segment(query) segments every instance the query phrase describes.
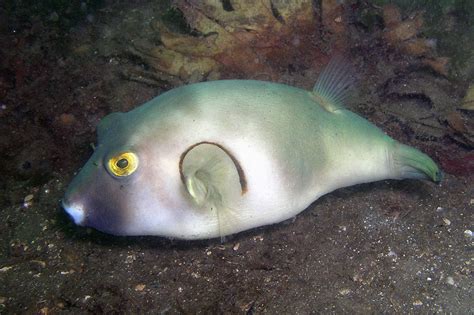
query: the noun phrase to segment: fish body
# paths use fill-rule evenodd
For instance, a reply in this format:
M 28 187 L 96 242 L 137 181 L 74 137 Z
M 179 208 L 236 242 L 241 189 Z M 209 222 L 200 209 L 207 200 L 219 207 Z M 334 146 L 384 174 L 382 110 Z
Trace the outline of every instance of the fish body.
M 192 84 L 171 90 L 127 113 L 115 113 L 106 117 L 98 127 L 98 144 L 93 155 L 70 185 L 63 200 L 63 206 L 76 223 L 117 235 L 156 235 L 186 239 L 199 239 L 223 236 L 260 226 L 279 222 L 297 215 L 319 197 L 340 187 L 386 179 L 423 178 L 439 181 L 441 174 L 435 163 L 426 155 L 391 138 L 365 119 L 341 106 L 346 85 L 339 75 L 330 72 L 323 75 L 312 92 L 282 84 L 248 80 L 225 80 Z M 333 87 L 342 81 L 338 88 Z

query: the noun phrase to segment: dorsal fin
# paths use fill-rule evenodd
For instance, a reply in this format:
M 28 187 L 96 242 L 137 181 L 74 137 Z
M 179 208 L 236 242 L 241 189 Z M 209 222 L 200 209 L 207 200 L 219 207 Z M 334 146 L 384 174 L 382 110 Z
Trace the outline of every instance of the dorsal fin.
M 238 161 L 233 157 L 231 153 L 221 146 L 215 143 L 207 142 L 202 142 L 192 146 L 182 154 L 180 164 L 180 173 L 182 181 L 190 197 L 198 208 L 203 211 L 209 211 L 211 215 L 215 215 L 218 225 L 220 237 L 225 236 L 236 222 L 237 216 L 237 212 L 230 207 L 245 193 L 247 189 L 245 176 Z
M 338 56 L 331 59 L 328 65 L 323 70 L 319 76 L 317 81 L 311 93 L 314 100 L 327 111 L 333 113 L 344 108 L 344 102 L 350 95 L 354 86 L 355 80 L 354 72 L 352 66 L 345 60 L 341 57 Z

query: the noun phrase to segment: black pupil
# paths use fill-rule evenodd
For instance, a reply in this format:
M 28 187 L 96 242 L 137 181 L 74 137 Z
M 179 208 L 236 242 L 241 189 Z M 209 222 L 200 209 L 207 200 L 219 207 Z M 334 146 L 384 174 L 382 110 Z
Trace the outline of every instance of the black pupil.
M 119 160 L 118 160 L 116 164 L 119 168 L 123 169 L 127 167 L 128 165 L 128 160 L 124 158 L 123 158 Z

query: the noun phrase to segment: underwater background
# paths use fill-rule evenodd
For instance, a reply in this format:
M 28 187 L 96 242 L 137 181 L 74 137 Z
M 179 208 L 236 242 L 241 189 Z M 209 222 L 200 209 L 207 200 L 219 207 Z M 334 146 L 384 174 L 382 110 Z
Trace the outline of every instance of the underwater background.
M 0 2 L 0 163 L 0 313 L 54 314 L 59 313 L 212 313 L 251 314 L 268 313 L 299 314 L 318 313 L 471 313 L 474 308 L 473 256 L 474 189 L 474 2 L 466 0 L 335 1 L 228 0 L 124 1 L 8 1 Z M 221 79 L 260 79 L 311 89 L 322 67 L 335 55 L 343 55 L 355 66 L 359 78 L 357 93 L 347 106 L 405 144 L 413 145 L 431 156 L 445 172 L 441 184 L 411 180 L 378 182 L 341 189 L 322 197 L 293 220 L 240 233 L 222 242 L 218 239 L 203 241 L 179 241 L 156 237 L 117 237 L 75 226 L 59 205 L 67 184 L 92 153 L 99 119 L 112 112 L 129 110 L 174 87 L 190 83 Z

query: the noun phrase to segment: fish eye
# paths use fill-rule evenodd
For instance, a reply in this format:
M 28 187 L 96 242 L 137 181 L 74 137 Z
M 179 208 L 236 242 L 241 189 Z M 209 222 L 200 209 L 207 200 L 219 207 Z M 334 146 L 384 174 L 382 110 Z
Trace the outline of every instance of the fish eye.
M 116 166 L 120 168 L 121 169 L 125 169 L 128 165 L 128 160 L 124 158 L 122 158 L 116 162 Z
M 109 159 L 108 163 L 108 168 L 113 175 L 120 177 L 131 175 L 134 171 L 135 172 L 138 166 L 138 159 L 137 155 L 131 152 L 122 152 L 113 157 Z

